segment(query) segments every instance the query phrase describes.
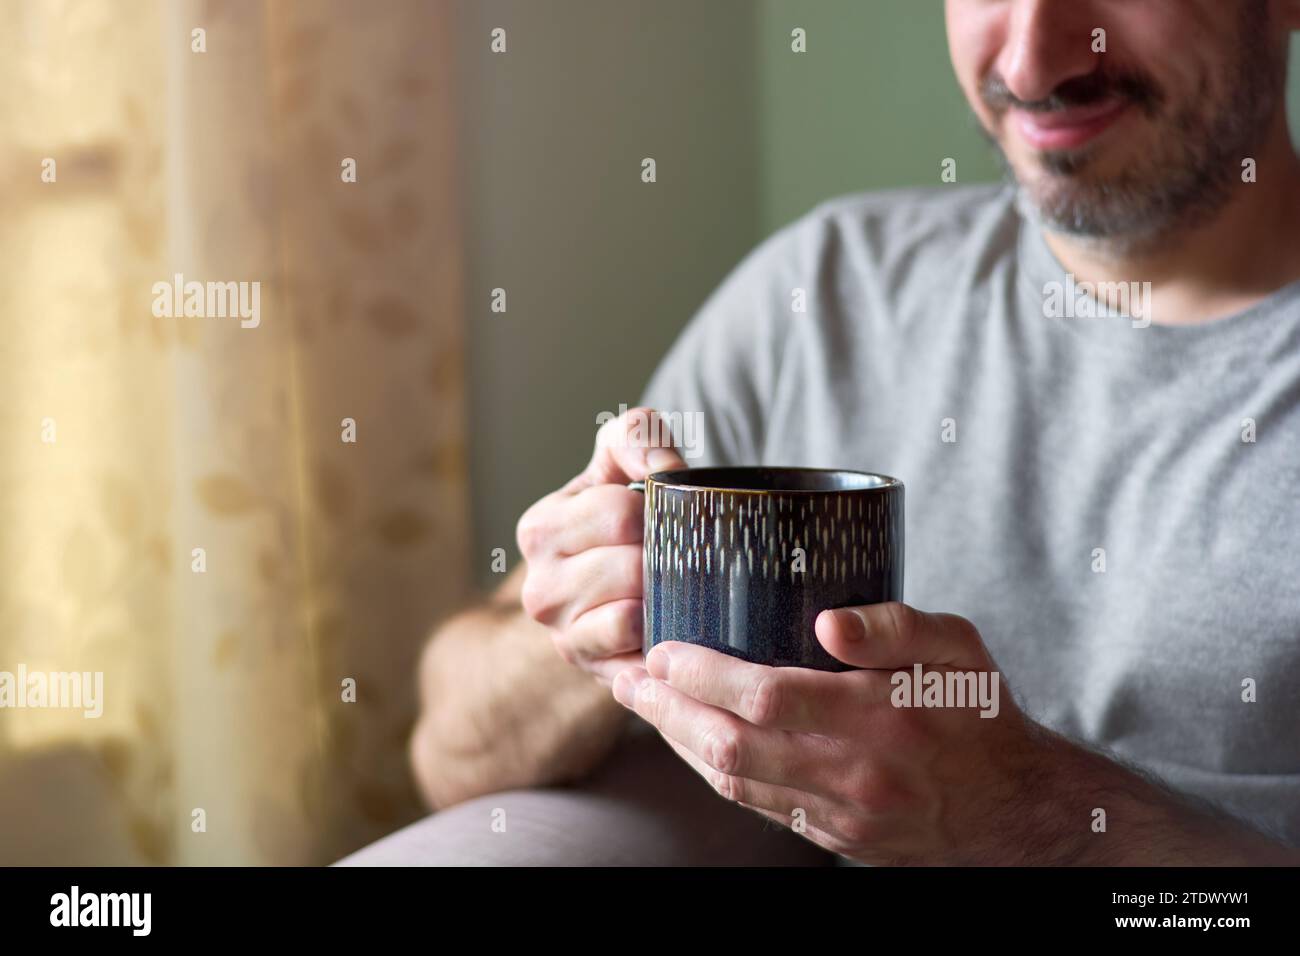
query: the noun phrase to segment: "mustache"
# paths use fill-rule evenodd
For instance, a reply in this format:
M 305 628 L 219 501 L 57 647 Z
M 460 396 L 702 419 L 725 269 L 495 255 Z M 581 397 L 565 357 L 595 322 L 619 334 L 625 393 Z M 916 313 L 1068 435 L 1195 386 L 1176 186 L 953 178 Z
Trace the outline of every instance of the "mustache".
M 1098 71 L 1068 80 L 1060 85 L 1045 99 L 1029 101 L 1019 99 L 1013 94 L 1000 74 L 995 71 L 985 77 L 980 86 L 981 97 L 989 108 L 999 113 L 1014 108 L 1032 113 L 1052 113 L 1071 108 L 1089 106 L 1111 99 L 1120 99 L 1138 106 L 1150 115 L 1154 115 L 1163 104 L 1164 96 L 1158 85 L 1150 77 L 1135 71 L 1113 72 Z

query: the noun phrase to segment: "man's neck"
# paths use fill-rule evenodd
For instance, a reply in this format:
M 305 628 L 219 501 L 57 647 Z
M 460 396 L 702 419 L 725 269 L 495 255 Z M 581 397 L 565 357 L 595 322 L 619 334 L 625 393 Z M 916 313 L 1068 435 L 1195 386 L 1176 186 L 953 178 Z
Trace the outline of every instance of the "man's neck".
M 1140 252 L 1122 251 L 1048 230 L 1043 236 L 1056 257 L 1079 282 L 1151 282 L 1150 320 L 1159 325 L 1192 325 L 1212 321 L 1243 311 L 1300 277 L 1300 163 L 1291 144 L 1285 118 L 1281 117 L 1257 162 L 1258 180 L 1234 187 L 1231 199 L 1214 217 L 1194 227 L 1180 230 Z

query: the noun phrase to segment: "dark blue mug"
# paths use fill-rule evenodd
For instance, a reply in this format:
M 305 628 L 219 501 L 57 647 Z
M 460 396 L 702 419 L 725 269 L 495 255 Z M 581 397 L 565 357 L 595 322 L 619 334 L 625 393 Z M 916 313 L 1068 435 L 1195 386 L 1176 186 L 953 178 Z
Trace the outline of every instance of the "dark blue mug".
M 829 671 L 853 670 L 824 651 L 814 634 L 814 621 L 824 609 L 903 600 L 904 485 L 892 477 L 855 471 L 775 467 L 725 467 L 658 472 L 633 485 L 645 492 L 643 651 L 668 640 L 700 644 L 749 661 L 774 666 L 800 666 Z

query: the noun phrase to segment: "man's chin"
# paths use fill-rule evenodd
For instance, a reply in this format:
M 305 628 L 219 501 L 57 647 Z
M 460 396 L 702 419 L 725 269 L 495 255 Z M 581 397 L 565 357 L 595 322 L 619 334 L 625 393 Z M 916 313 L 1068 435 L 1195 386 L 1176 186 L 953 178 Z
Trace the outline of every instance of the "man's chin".
M 1018 204 L 1023 214 L 1041 228 L 1080 239 L 1102 241 L 1114 238 L 1132 225 L 1127 223 L 1122 225 L 1115 221 L 1118 210 L 1110 209 L 1104 190 L 1095 190 L 1078 184 L 1044 183 L 1037 180 L 1028 184 L 1022 181 L 1018 183 Z
M 1039 227 L 1120 252 L 1137 252 L 1150 244 L 1160 225 L 1155 209 L 1146 208 L 1145 198 L 1159 192 L 1158 187 L 1134 190 L 1133 174 L 1140 159 L 1122 144 L 1098 142 L 1067 151 L 1046 152 L 1021 149 L 1012 154 L 1004 148 L 999 150 L 1006 171 L 1017 186 L 1018 204 L 1023 214 Z
M 1113 164 L 1111 158 L 1090 150 L 1081 150 L 1068 153 L 1042 154 L 1027 175 L 1013 169 L 1023 203 L 1036 210 L 1044 225 L 1075 235 L 1103 239 L 1121 235 L 1134 227 L 1132 185 L 1120 171 L 1106 175 Z
M 1083 188 L 1102 185 L 1109 176 L 1119 175 L 1132 164 L 1133 158 L 1124 154 L 1128 150 L 1116 150 L 1112 144 L 1094 144 L 1066 150 L 1035 151 L 1019 155 L 1010 164 L 1018 181 L 1041 183 L 1043 188 L 1077 183 Z
M 1018 204 L 1025 218 L 1040 228 L 1075 240 L 1105 256 L 1120 256 L 1144 253 L 1161 245 L 1161 226 L 1155 215 L 1145 215 L 1131 204 L 1111 195 L 1080 190 L 1060 191 L 1044 195 L 1030 194 L 1021 186 Z

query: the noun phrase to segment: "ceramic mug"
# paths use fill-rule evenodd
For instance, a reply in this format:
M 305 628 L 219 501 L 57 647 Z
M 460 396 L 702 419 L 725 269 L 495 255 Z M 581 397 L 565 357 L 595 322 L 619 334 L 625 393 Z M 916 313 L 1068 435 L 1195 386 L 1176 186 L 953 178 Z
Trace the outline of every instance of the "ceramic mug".
M 724 467 L 658 472 L 631 486 L 645 492 L 644 571 L 644 652 L 662 641 L 675 640 L 703 645 L 755 663 L 838 671 L 854 669 L 827 654 L 814 635 L 814 622 L 821 610 L 903 599 L 904 485 L 893 477 L 854 471 L 776 467 Z

